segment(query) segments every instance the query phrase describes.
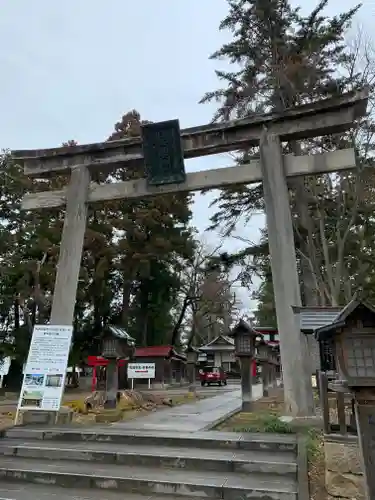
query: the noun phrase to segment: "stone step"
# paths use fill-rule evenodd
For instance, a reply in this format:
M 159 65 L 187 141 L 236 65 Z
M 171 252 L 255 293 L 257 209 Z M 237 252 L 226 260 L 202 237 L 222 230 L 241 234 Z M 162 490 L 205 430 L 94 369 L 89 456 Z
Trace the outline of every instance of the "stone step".
M 2 439 L 0 443 L 0 455 L 39 459 L 89 461 L 96 464 L 103 463 L 150 467 L 158 467 L 166 469 L 178 469 L 245 473 L 252 472 L 285 475 L 296 478 L 297 469 L 296 458 L 293 452 L 279 452 L 238 450 L 216 449 L 202 449 L 160 446 L 138 445 L 131 444 L 123 445 L 113 443 L 93 442 L 76 442 L 64 443 L 60 441 L 40 440 L 21 441 L 14 439 Z
M 274 452 L 292 452 L 297 453 L 297 440 L 295 435 L 281 434 L 243 433 L 207 431 L 191 433 L 121 429 L 120 425 L 103 427 L 97 426 L 91 428 L 73 427 L 44 427 L 40 426 L 32 428 L 25 426 L 14 427 L 2 433 L 4 437 L 23 440 L 48 440 L 70 442 L 86 442 L 91 441 L 129 445 L 167 446 L 196 448 L 203 449 L 260 450 Z
M 290 478 L 271 474 L 267 475 L 228 473 L 209 471 L 199 471 L 173 470 L 163 471 L 153 468 L 108 464 L 95 464 L 95 468 L 88 462 L 36 460 L 13 457 L 1 457 L 0 462 L 0 477 L 5 481 L 18 481 L 73 488 L 89 488 L 128 493 L 137 493 L 145 495 L 171 495 L 188 498 L 213 498 L 227 500 L 236 500 L 240 498 L 248 498 L 252 500 L 297 500 L 297 488 L 296 481 Z
M 1 482 L 0 487 L 0 500 L 124 500 L 124 494 L 119 492 L 115 492 L 91 489 L 87 490 L 77 489 L 72 490 L 60 487 L 39 485 L 28 483 L 7 483 Z M 166 500 L 165 496 L 154 495 L 130 494 L 126 494 L 126 500 Z M 180 497 L 168 496 L 168 500 L 178 500 Z

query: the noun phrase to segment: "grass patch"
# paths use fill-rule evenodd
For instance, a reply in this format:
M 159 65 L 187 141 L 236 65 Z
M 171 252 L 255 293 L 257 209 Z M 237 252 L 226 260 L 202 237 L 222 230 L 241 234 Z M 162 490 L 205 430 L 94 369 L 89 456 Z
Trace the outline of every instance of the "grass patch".
M 230 432 L 268 433 L 287 434 L 296 433 L 304 435 L 306 439 L 310 496 L 310 500 L 327 500 L 327 493 L 325 487 L 325 462 L 323 434 L 321 428 L 316 428 L 306 425 L 301 425 L 280 421 L 279 417 L 283 414 L 284 406 L 284 398 L 282 389 L 277 389 L 272 392 L 269 397 L 258 400 L 253 403 L 253 412 L 249 413 L 240 412 L 215 428 L 219 431 Z M 319 401 L 317 391 L 314 391 L 314 398 L 317 405 Z
M 313 428 L 306 428 L 305 431 L 307 435 L 307 448 L 309 461 L 313 462 L 320 458 L 324 456 L 323 443 L 323 434 L 320 430 Z
M 236 432 L 261 433 L 276 433 L 289 434 L 294 432 L 292 428 L 288 423 L 280 421 L 277 414 L 265 412 L 257 413 L 244 413 L 242 412 L 235 415 L 227 421 L 218 426 L 217 430 L 223 431 Z
M 290 434 L 294 432 L 290 424 L 282 421 L 279 418 L 282 414 L 284 406 L 283 393 L 282 389 L 277 389 L 269 396 L 253 402 L 253 412 L 239 412 L 218 426 L 215 430 L 230 432 L 268 433 L 273 433 Z
M 323 433 L 315 429 L 309 429 L 307 444 L 308 466 L 308 470 L 310 493 L 311 500 L 327 500 L 327 492 L 325 486 L 325 465 L 324 444 Z
M 217 427 L 216 430 L 230 432 L 236 432 L 288 434 L 296 433 L 304 435 L 306 439 L 310 496 L 311 500 L 327 500 L 327 495 L 325 485 L 325 463 L 323 433 L 320 429 L 307 426 L 295 425 L 286 422 L 280 421 L 278 410 L 268 411 L 263 410 L 256 413 L 245 413 L 241 412 L 235 415 Z

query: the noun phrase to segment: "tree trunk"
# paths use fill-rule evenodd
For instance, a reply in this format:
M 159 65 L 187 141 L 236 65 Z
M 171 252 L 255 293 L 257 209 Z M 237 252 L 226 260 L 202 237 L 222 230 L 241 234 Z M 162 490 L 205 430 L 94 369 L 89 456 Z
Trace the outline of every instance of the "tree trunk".
M 4 382 L 3 387 L 10 391 L 18 391 L 21 389 L 23 378 L 23 363 L 18 360 L 12 359 L 8 374 L 4 378 Z
M 313 222 L 309 213 L 308 194 L 306 190 L 304 177 L 300 177 L 290 180 L 289 185 L 293 187 L 295 192 L 295 207 L 298 218 L 298 225 L 302 227 L 303 231 L 303 237 L 300 242 L 301 250 L 306 256 L 311 258 L 309 244 L 312 240 L 313 232 Z M 302 299 L 305 306 L 315 306 L 319 304 L 318 291 L 315 286 L 316 281 L 313 274 L 313 271 L 307 260 L 302 257 L 300 267 L 301 277 L 300 282 Z M 294 141 L 290 145 L 293 154 L 298 155 L 302 154 L 301 145 Z
M 124 328 L 126 328 L 128 322 L 130 302 L 130 299 L 132 287 L 132 280 L 125 276 L 124 272 L 123 279 L 123 289 L 122 300 L 121 319 L 121 323 Z
M 171 339 L 171 345 L 174 346 L 177 342 L 179 332 L 184 318 L 186 313 L 187 308 L 189 304 L 189 298 L 186 296 L 183 303 L 178 319 L 173 329 Z
M 14 302 L 14 314 L 15 330 L 18 330 L 20 327 L 20 308 L 18 299 L 17 298 Z

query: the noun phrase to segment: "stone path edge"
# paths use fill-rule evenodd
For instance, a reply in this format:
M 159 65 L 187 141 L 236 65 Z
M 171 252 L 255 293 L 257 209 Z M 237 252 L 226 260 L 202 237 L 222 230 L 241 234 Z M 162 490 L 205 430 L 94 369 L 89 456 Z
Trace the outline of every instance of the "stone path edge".
M 214 421 L 210 423 L 201 429 L 202 433 L 204 431 L 208 431 L 213 430 L 219 425 L 227 420 L 241 411 L 242 407 L 242 403 L 235 409 L 230 411 L 224 415 L 220 417 Z
M 209 424 L 207 424 L 203 429 L 202 427 L 201 431 L 207 431 L 212 430 L 219 425 L 235 415 L 241 412 L 242 408 L 242 400 L 240 400 L 239 405 L 236 409 L 231 410 L 227 413 Z M 256 401 L 260 399 L 261 399 L 262 395 L 257 396 L 259 397 L 254 397 L 251 401 Z
M 308 451 L 307 446 L 308 438 L 300 433 L 297 433 L 297 480 L 298 496 L 298 500 L 309 500 L 310 498 L 309 484 L 308 471 Z

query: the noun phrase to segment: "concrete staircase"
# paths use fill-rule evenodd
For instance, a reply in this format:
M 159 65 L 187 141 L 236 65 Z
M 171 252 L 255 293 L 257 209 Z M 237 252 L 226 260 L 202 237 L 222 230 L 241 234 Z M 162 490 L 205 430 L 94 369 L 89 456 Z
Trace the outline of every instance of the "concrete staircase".
M 297 463 L 297 438 L 291 435 L 222 433 L 213 431 L 196 433 L 188 433 L 122 430 L 107 426 L 102 428 L 67 428 L 17 427 L 6 431 L 0 442 L 0 499 L 26 500 L 31 498 L 65 500 L 118 500 L 123 497 L 129 500 L 168 500 L 206 498 L 230 500 L 305 500 L 298 496 Z

